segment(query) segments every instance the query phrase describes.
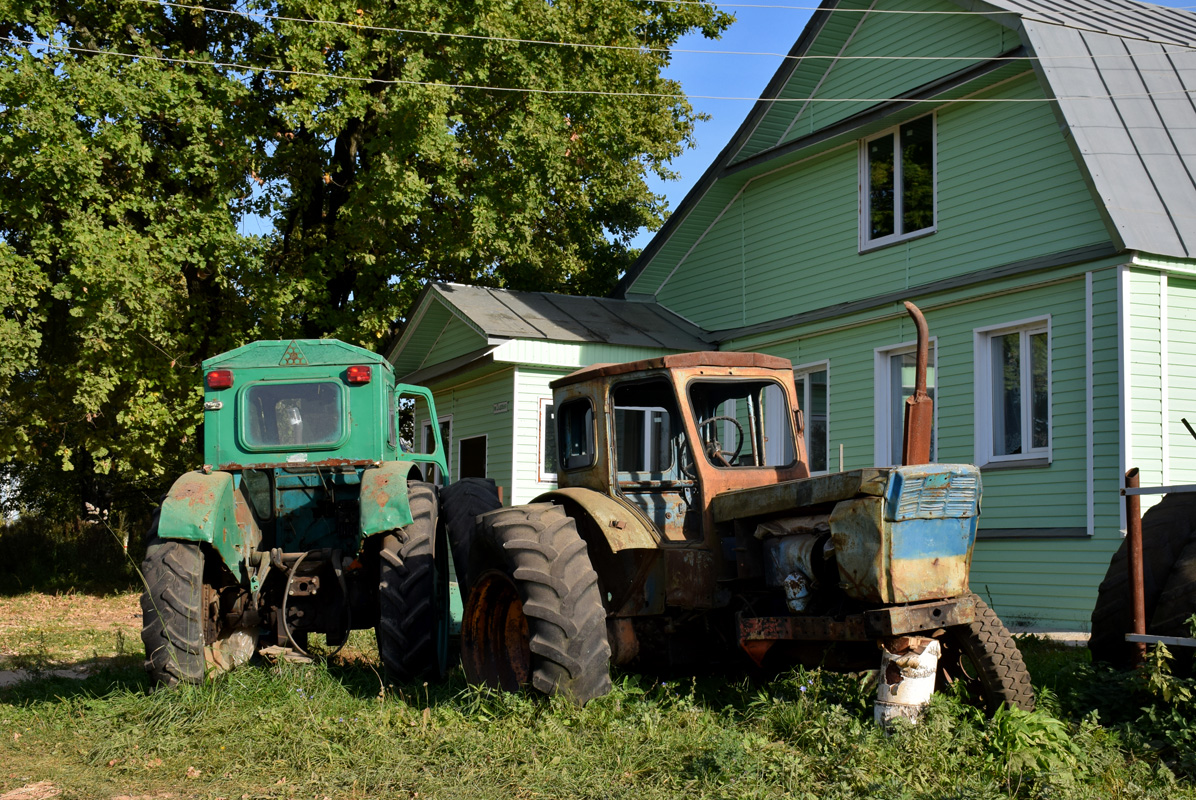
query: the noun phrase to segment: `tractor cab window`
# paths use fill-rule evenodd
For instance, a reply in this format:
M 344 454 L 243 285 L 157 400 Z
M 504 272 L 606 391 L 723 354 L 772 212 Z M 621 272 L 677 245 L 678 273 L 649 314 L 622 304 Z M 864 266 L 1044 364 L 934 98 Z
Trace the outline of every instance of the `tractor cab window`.
M 248 446 L 257 449 L 295 449 L 334 445 L 343 438 L 343 412 L 342 389 L 338 383 L 327 381 L 297 383 L 257 383 L 246 388 L 244 403 L 243 435 Z
M 683 435 L 679 423 L 680 419 L 671 383 L 663 379 L 617 385 L 612 392 L 614 410 L 613 435 L 617 471 L 621 473 L 635 473 L 659 476 L 673 472 L 678 461 L 677 455 Z
M 702 450 L 711 464 L 718 467 L 786 466 L 792 463 L 796 453 L 792 413 L 788 406 L 786 395 L 780 384 L 770 380 L 698 380 L 689 384 L 689 395 L 699 439 L 698 449 Z
M 557 440 L 559 448 L 559 459 L 561 468 L 565 470 L 584 468 L 593 464 L 595 454 L 594 431 L 594 415 L 592 405 L 588 399 L 582 398 L 562 403 L 557 414 Z

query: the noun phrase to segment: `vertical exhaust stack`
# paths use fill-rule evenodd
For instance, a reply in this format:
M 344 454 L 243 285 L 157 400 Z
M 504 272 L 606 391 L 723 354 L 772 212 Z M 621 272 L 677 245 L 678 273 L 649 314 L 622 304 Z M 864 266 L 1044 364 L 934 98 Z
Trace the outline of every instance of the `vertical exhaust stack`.
M 904 305 L 917 326 L 917 339 L 915 393 L 907 399 L 904 414 L 904 436 L 902 448 L 902 465 L 906 466 L 929 463 L 933 418 L 933 401 L 927 393 L 928 328 L 924 315 L 912 302 L 905 301 Z

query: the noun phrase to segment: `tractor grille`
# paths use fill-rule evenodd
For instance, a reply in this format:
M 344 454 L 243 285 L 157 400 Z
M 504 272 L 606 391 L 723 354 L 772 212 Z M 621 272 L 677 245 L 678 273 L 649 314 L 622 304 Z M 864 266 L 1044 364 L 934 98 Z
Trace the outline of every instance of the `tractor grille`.
M 895 507 L 891 507 L 894 521 L 916 518 L 964 518 L 974 516 L 977 512 L 980 495 L 980 482 L 978 473 L 972 468 L 965 470 L 953 470 L 932 473 L 918 472 L 905 473 L 898 471 L 894 476 L 895 481 L 900 481 Z

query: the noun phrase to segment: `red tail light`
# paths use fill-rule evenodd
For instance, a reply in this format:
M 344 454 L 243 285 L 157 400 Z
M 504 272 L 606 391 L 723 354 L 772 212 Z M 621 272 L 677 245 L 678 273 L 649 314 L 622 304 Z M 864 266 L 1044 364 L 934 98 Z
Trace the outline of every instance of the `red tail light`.
M 208 388 L 213 390 L 231 388 L 234 382 L 233 374 L 231 370 L 213 370 L 207 374 L 207 382 Z
M 354 385 L 367 384 L 371 381 L 371 366 L 350 366 L 347 370 L 347 382 Z

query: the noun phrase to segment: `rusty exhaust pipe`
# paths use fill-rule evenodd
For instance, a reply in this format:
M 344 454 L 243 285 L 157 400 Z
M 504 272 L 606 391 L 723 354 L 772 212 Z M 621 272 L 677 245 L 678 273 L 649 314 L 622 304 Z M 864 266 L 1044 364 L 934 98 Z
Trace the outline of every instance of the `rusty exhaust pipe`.
M 902 450 L 902 465 L 929 464 L 933 419 L 933 401 L 927 393 L 927 370 L 929 338 L 928 327 L 924 315 L 912 302 L 905 301 L 904 305 L 916 325 L 917 339 L 915 393 L 906 400 L 904 412 L 904 436 Z

